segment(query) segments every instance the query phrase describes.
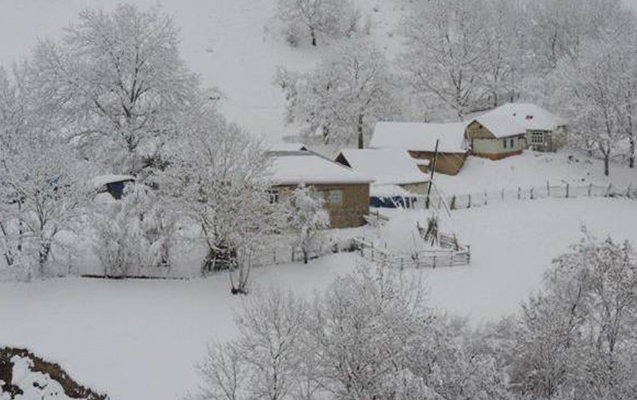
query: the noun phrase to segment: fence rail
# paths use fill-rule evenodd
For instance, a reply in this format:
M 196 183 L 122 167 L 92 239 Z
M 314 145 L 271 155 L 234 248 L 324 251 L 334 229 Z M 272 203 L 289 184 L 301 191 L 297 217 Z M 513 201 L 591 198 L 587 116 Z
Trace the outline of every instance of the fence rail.
M 596 185 L 592 184 L 584 185 L 575 185 L 568 183 L 561 185 L 551 185 L 547 183 L 546 185 L 527 188 L 518 187 L 517 189 L 502 189 L 498 191 L 494 191 L 476 192 L 464 194 L 442 195 L 438 192 L 432 195 L 430 199 L 430 203 L 441 209 L 446 204 L 450 210 L 454 210 L 486 206 L 491 204 L 495 204 L 517 200 L 529 200 L 551 198 L 609 197 L 623 197 L 633 199 L 637 199 L 637 185 L 629 185 L 626 187 L 620 187 L 612 184 L 606 185 Z
M 423 251 L 416 251 L 412 253 L 394 253 L 386 249 L 375 246 L 373 242 L 369 242 L 362 239 L 356 239 L 355 242 L 359 249 L 360 255 L 364 258 L 368 260 L 388 267 L 401 269 L 406 268 L 428 268 L 447 267 L 464 266 L 470 264 L 471 256 L 470 246 L 459 245 L 453 237 L 446 235 L 441 235 L 441 246 L 446 246 L 440 249 Z M 446 242 L 442 241 L 444 236 Z

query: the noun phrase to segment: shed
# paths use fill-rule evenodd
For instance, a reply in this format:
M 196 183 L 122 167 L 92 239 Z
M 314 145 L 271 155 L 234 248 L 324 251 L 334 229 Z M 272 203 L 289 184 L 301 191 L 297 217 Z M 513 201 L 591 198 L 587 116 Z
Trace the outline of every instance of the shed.
M 468 126 L 466 131 L 467 139 L 470 144 L 471 149 L 471 153 L 477 156 L 496 160 L 522 153 L 525 146 L 525 128 L 518 123 L 514 118 L 506 114 L 492 113 L 486 113 L 473 120 Z
M 118 200 L 122 197 L 126 184 L 135 181 L 135 177 L 130 175 L 100 175 L 102 176 L 97 176 L 92 179 L 91 182 L 97 193 L 109 193 L 114 199 Z
M 369 147 L 379 149 L 406 149 L 415 160 L 426 160 L 433 161 L 437 141 L 439 141 L 438 150 L 438 157 L 435 168 L 436 172 L 453 175 L 457 174 L 463 165 L 467 154 L 467 144 L 465 138 L 465 131 L 467 123 L 463 122 L 455 123 L 423 123 L 401 122 L 377 122 Z M 421 170 L 426 171 L 426 167 L 420 166 Z
M 357 227 L 365 224 L 364 216 L 369 213 L 370 195 L 370 185 L 374 179 L 328 159 L 310 151 L 271 152 L 271 162 L 269 178 L 272 186 L 271 193 L 271 201 L 280 201 L 285 198 L 297 187 L 302 184 L 310 186 L 322 194 L 325 200 L 325 207 L 329 214 L 332 228 L 338 228 Z

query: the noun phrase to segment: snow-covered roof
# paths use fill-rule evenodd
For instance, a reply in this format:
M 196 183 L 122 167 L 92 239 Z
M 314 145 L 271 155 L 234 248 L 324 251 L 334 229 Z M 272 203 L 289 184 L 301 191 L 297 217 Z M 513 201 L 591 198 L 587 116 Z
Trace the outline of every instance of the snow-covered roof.
M 543 108 L 537 105 L 529 103 L 507 103 L 485 114 L 502 114 L 511 116 L 521 125 L 527 130 L 536 130 L 551 131 L 559 127 L 567 124 L 567 120 L 558 116 Z
M 397 185 L 382 185 L 372 184 L 370 187 L 370 196 L 374 197 L 385 198 L 389 198 L 397 196 L 408 196 L 413 194 L 401 187 Z
M 307 150 L 307 147 L 302 143 L 276 143 L 278 144 L 273 144 L 269 149 L 270 152 L 281 152 L 298 151 L 302 151 Z
M 97 176 L 91 179 L 91 184 L 96 188 L 98 188 L 111 183 L 131 181 L 135 181 L 135 177 L 130 175 L 114 175 L 110 174 L 106 175 Z
M 370 183 L 374 181 L 373 177 L 366 176 L 340 164 L 334 162 L 317 154 L 307 151 L 301 151 L 299 152 L 292 152 L 285 154 L 277 154 L 272 156 L 271 161 L 269 180 L 276 185 L 295 185 L 303 183 L 310 184 Z
M 497 138 L 502 138 L 524 134 L 526 131 L 525 127 L 520 124 L 514 117 L 504 113 L 499 113 L 493 112 L 484 114 L 476 118 L 475 120 L 485 127 Z
M 391 184 L 395 185 L 427 182 L 429 177 L 419 169 L 415 161 L 405 149 L 344 149 L 336 160 L 341 161 L 345 161 L 353 170 L 366 175 L 374 177 L 376 184 L 382 185 Z
M 375 127 L 373 136 L 370 145 L 371 148 L 400 148 L 415 151 L 423 151 L 432 152 L 435 150 L 436 140 L 439 140 L 439 146 L 438 151 L 445 153 L 466 153 L 465 132 L 467 122 L 449 123 L 421 123 L 399 122 L 378 122 Z

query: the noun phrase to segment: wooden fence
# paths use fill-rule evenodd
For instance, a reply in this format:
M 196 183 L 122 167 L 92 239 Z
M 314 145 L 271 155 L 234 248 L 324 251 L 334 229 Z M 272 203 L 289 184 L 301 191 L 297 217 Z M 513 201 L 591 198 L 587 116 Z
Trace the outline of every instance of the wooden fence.
M 454 237 L 446 235 L 441 235 L 440 243 L 442 248 L 437 250 L 417 251 L 410 253 L 394 253 L 382 247 L 375 246 L 374 243 L 361 239 L 356 239 L 355 242 L 362 257 L 368 260 L 388 267 L 402 269 L 407 268 L 426 268 L 451 267 L 469 265 L 471 258 L 471 253 L 470 246 L 458 244 Z
M 612 184 L 602 186 L 593 184 L 583 185 L 574 185 L 567 183 L 560 185 L 550 185 L 547 181 L 546 185 L 527 188 L 518 187 L 517 189 L 502 189 L 498 191 L 493 191 L 477 192 L 465 194 L 443 195 L 438 192 L 431 196 L 430 203 L 438 209 L 443 209 L 447 207 L 451 210 L 463 209 L 475 207 L 482 207 L 490 204 L 494 204 L 517 200 L 529 200 L 551 198 L 562 198 L 566 199 L 570 198 L 591 197 L 621 197 L 633 199 L 637 199 L 637 186 L 633 185 L 626 187 L 619 187 Z

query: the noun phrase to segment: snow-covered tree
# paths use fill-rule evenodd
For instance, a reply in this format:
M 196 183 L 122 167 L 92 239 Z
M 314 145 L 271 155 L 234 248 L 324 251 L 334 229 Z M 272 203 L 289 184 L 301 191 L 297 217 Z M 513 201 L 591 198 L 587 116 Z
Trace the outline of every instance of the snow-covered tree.
M 267 235 L 280 229 L 281 215 L 278 204 L 269 204 L 267 196 L 268 185 L 268 161 L 261 142 L 236 126 L 228 123 L 209 106 L 199 105 L 189 115 L 189 123 L 184 125 L 181 142 L 173 148 L 169 167 L 161 184 L 162 190 L 176 202 L 173 207 L 180 210 L 200 227 L 209 252 L 202 264 L 202 271 L 207 272 L 219 269 L 229 269 L 233 293 L 246 293 L 250 267 L 256 255 L 262 248 Z
M 287 123 L 299 123 L 306 135 L 322 135 L 324 143 L 357 141 L 358 147 L 363 149 L 365 137 L 369 135 L 376 121 L 395 116 L 397 111 L 392 100 L 394 93 L 393 78 L 383 53 L 374 45 L 364 38 L 356 38 L 341 45 L 311 73 L 291 73 L 281 67 L 274 81 L 284 90 L 288 101 L 287 110 Z
M 475 0 L 432 0 L 427 2 L 420 2 L 413 6 L 411 14 L 407 16 L 403 24 L 403 33 L 407 40 L 407 50 L 402 58 L 402 67 L 409 73 L 414 90 L 420 94 L 433 96 L 443 103 L 461 120 L 476 101 L 486 95 L 482 82 L 485 66 L 488 20 L 484 17 L 487 13 L 485 1 Z
M 272 400 L 291 398 L 299 373 L 302 362 L 301 344 L 307 334 L 306 325 L 309 312 L 307 303 L 291 293 L 271 290 L 271 291 L 248 298 L 235 318 L 239 331 L 238 337 L 227 343 L 210 346 L 206 358 L 198 369 L 205 382 L 195 398 L 202 400 L 241 400 L 250 398 Z
M 616 243 L 610 239 L 602 241 L 588 238 L 567 253 L 556 259 L 554 268 L 546 273 L 544 292 L 534 297 L 524 306 L 514 353 L 514 371 L 513 378 L 516 388 L 534 398 L 554 398 L 561 394 L 566 398 L 589 399 L 628 399 L 637 387 L 635 360 L 637 356 L 637 339 L 634 334 L 637 323 L 637 255 L 628 243 Z
M 320 231 L 328 228 L 330 223 L 328 214 L 324 207 L 325 201 L 321 193 L 317 192 L 310 187 L 301 185 L 292 192 L 289 197 L 289 217 L 286 225 L 293 233 L 295 238 L 294 242 L 294 246 L 300 248 L 303 254 L 303 261 L 307 264 L 310 254 L 316 247 L 320 240 Z
M 42 276 L 46 273 L 56 246 L 61 246 L 64 242 L 60 240 L 63 232 L 70 233 L 76 231 L 79 209 L 86 197 L 85 176 L 73 150 L 47 125 L 34 106 L 33 89 L 24 79 L 20 70 L 11 78 L 4 72 L 0 71 L 0 232 L 6 264 L 24 266 L 29 277 Z
M 577 59 L 565 59 L 558 65 L 556 82 L 562 84 L 559 90 L 560 98 L 568 108 L 573 119 L 570 131 L 574 142 L 587 150 L 597 150 L 604 160 L 604 174 L 608 177 L 610 160 L 615 155 L 621 153 L 625 141 L 633 130 L 635 96 L 634 91 L 636 79 L 632 40 L 627 43 L 627 38 L 621 28 L 608 32 L 596 40 L 587 41 L 582 45 Z
M 198 79 L 186 67 L 178 52 L 179 39 L 172 20 L 155 9 L 143 11 L 132 5 L 120 5 L 112 12 L 86 10 L 79 14 L 79 24 L 68 27 L 61 42 L 43 41 L 37 46 L 32 62 L 32 78 L 38 88 L 37 96 L 48 104 L 65 126 L 63 133 L 78 146 L 89 160 L 100 163 L 110 172 L 131 174 L 143 178 L 139 173 L 146 168 L 161 163 L 161 150 L 165 142 L 179 133 L 178 116 L 190 107 L 194 92 L 199 88 Z
M 319 36 L 334 37 L 350 36 L 356 29 L 360 18 L 360 13 L 351 0 L 278 0 L 277 7 L 277 17 L 284 23 L 288 41 L 292 43 L 296 43 L 299 30 L 305 30 L 310 38 L 312 46 L 318 46 Z

